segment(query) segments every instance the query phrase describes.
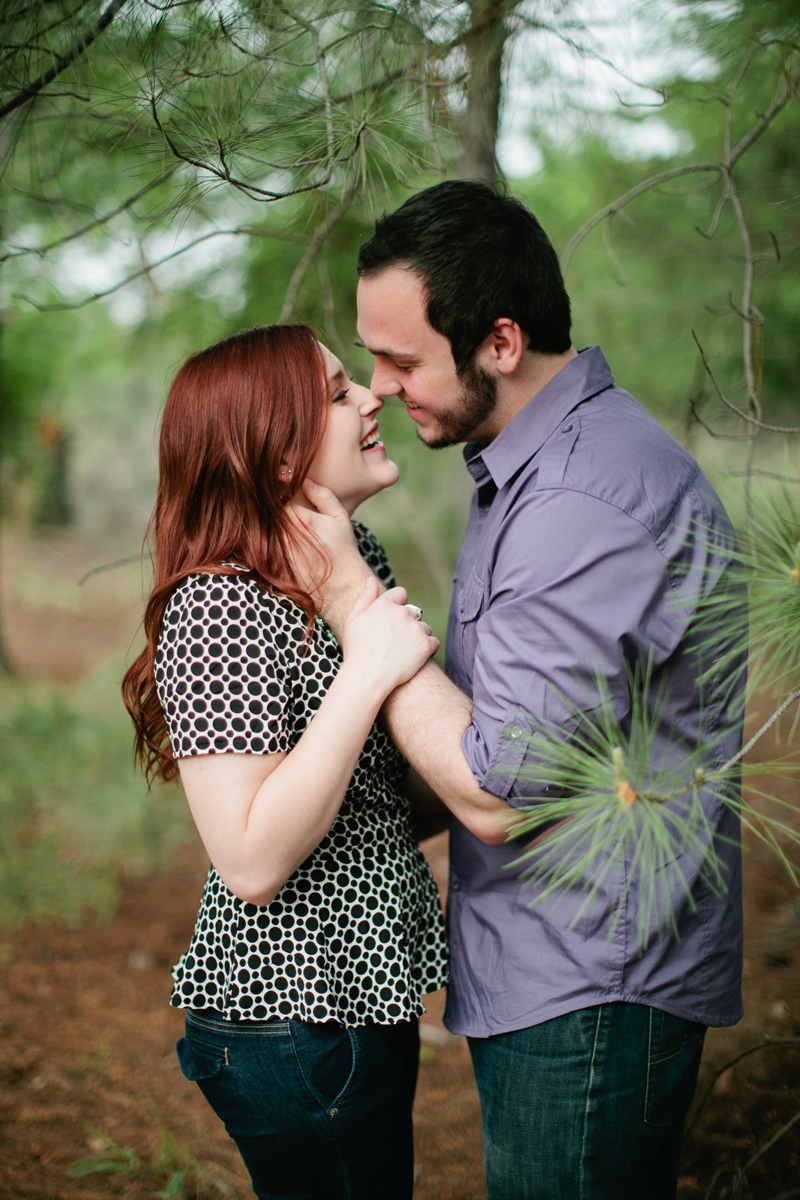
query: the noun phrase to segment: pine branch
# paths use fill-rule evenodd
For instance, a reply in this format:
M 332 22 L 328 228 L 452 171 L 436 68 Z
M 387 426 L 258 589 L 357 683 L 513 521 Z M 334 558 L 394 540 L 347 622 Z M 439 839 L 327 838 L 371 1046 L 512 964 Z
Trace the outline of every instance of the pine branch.
M 282 191 L 261 188 L 255 184 L 241 179 L 233 175 L 227 165 L 225 145 L 222 141 L 217 141 L 221 164 L 219 168 L 211 163 L 202 161 L 180 150 L 167 132 L 158 115 L 155 96 L 150 96 L 150 104 L 154 122 L 164 138 L 172 154 L 180 161 L 212 175 L 221 181 L 229 184 L 253 199 L 264 203 L 268 203 L 317 190 L 327 186 L 331 181 L 336 166 L 349 161 L 357 151 L 366 125 L 363 121 L 358 126 L 349 152 L 338 157 L 324 176 L 312 182 Z
M 37 96 L 46 87 L 65 70 L 84 55 L 86 51 L 93 43 L 115 19 L 129 0 L 111 0 L 110 4 L 94 28 L 85 34 L 64 54 L 56 55 L 52 66 L 35 80 L 0 106 L 0 120 Z

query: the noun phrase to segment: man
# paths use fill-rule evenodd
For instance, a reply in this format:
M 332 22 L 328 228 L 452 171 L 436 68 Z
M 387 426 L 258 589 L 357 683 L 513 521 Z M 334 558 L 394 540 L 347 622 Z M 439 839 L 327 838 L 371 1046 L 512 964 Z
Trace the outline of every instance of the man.
M 736 601 L 735 539 L 722 506 L 694 460 L 615 382 L 598 346 L 577 353 L 570 342 L 570 308 L 554 249 L 526 207 L 482 183 L 453 180 L 424 191 L 381 220 L 359 253 L 358 331 L 374 358 L 373 393 L 402 399 L 423 443 L 433 448 L 461 442 L 475 488 L 466 536 L 458 562 L 448 631 L 446 677 L 431 663 L 387 702 L 384 716 L 401 751 L 452 812 L 449 919 L 452 965 L 446 1024 L 468 1038 L 481 1097 L 489 1200 L 630 1200 L 674 1197 L 683 1122 L 693 1093 L 706 1026 L 733 1024 L 741 1018 L 741 917 L 739 833 L 735 815 L 712 794 L 701 797 L 726 885 L 713 890 L 694 855 L 677 867 L 688 888 L 673 894 L 675 926 L 639 936 L 638 877 L 610 873 L 587 909 L 584 890 L 563 905 L 538 906 L 509 865 L 520 855 L 519 843 L 504 841 L 509 813 L 546 796 L 527 735 L 544 721 L 569 737 L 573 713 L 610 703 L 624 730 L 631 728 L 631 669 L 649 663 L 654 760 L 669 762 L 713 733 L 712 762 L 736 753 L 741 739 L 742 662 L 711 647 L 715 669 L 699 687 L 700 641 L 693 619 L 706 592 L 729 585 Z M 325 597 L 325 616 L 336 630 L 363 583 L 363 566 L 348 547 L 335 500 L 313 485 L 306 491 L 321 512 L 310 521 L 336 559 Z

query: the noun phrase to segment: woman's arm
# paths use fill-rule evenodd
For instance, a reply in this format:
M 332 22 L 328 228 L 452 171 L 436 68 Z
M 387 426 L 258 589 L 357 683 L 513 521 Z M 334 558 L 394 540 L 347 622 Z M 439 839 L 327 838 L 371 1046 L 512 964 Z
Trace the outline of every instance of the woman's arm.
M 241 899 L 259 905 L 269 904 L 286 881 L 326 835 L 337 814 L 365 742 L 379 710 L 389 692 L 417 672 L 439 645 L 426 625 L 415 621 L 405 606 L 406 592 L 398 587 L 378 598 L 378 583 L 371 577 L 345 623 L 342 640 L 344 661 L 314 717 L 297 744 L 289 753 L 196 755 L 177 760 L 192 815 L 210 859 L 228 888 Z

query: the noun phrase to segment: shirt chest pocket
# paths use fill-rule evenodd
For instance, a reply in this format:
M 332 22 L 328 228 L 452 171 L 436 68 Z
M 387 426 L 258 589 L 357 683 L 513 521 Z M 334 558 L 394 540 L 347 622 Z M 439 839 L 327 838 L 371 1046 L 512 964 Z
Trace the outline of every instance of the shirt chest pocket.
M 487 591 L 485 582 L 472 571 L 459 600 L 457 615 L 456 637 L 458 642 L 458 660 L 467 671 L 467 675 L 471 675 L 471 666 L 474 655 L 477 623 L 485 608 L 485 599 Z

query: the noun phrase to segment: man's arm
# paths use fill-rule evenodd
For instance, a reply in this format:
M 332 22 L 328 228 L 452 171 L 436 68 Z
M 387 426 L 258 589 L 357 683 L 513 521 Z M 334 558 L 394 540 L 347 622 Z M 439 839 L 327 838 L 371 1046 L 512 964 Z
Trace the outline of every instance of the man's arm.
M 384 704 L 382 714 L 393 740 L 404 757 L 462 824 L 481 840 L 489 844 L 499 844 L 505 841 L 509 812 L 507 804 L 479 787 L 463 753 L 461 739 L 471 723 L 472 706 L 469 699 L 430 661 L 413 679 L 392 693 Z

